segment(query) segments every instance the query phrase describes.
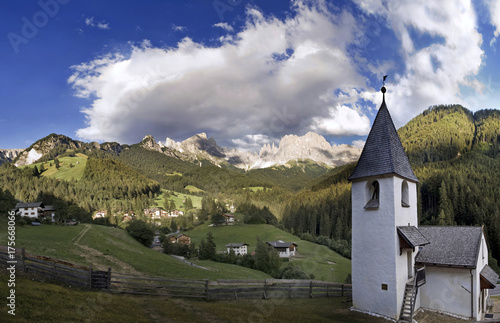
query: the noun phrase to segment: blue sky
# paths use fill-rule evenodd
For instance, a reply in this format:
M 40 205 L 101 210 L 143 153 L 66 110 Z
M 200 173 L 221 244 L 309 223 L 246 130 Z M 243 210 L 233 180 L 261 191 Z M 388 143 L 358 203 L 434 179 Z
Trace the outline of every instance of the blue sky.
M 380 89 L 382 76 L 387 74 L 387 104 L 398 128 L 431 105 L 459 103 L 474 111 L 485 108 L 499 108 L 500 62 L 496 49 L 500 26 L 500 0 L 466 1 L 420 1 L 364 0 L 342 1 L 311 0 L 297 1 L 277 0 L 115 1 L 52 0 L 20 1 L 0 2 L 0 96 L 3 100 L 0 117 L 0 148 L 26 148 L 35 141 L 51 133 L 58 133 L 83 141 L 117 141 L 121 143 L 136 143 L 149 133 L 162 142 L 167 136 L 178 141 L 203 131 L 222 145 L 254 150 L 287 134 L 302 135 L 309 131 L 320 133 L 333 143 L 363 144 L 381 100 Z

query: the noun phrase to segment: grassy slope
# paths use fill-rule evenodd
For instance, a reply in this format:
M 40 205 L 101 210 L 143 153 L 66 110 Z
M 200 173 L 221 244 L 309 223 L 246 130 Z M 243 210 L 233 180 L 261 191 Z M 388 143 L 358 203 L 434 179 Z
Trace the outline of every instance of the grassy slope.
M 262 279 L 270 277 L 261 272 L 241 267 L 235 269 L 233 265 L 208 263 L 204 264 L 209 270 L 200 269 L 183 263 L 171 257 L 145 247 L 130 237 L 124 230 L 94 225 L 81 225 L 73 227 L 43 225 L 39 227 L 28 226 L 16 227 L 16 247 L 25 247 L 30 254 L 47 256 L 83 265 L 93 265 L 94 268 L 105 269 L 110 265 L 114 271 L 123 272 L 138 272 L 146 274 L 183 279 L 233 279 L 243 278 Z M 0 233 L 0 244 L 6 245 L 7 239 L 6 231 Z M 1 217 L 0 223 L 4 227 L 5 218 Z
M 210 302 L 186 299 L 171 299 L 162 297 L 119 295 L 72 287 L 71 288 L 45 282 L 34 281 L 30 278 L 18 274 L 16 281 L 16 316 L 7 315 L 7 308 L 5 304 L 1 308 L 0 321 L 5 322 L 153 322 L 168 320 L 168 322 L 205 322 L 209 321 L 226 322 L 254 321 L 287 322 L 299 322 L 303 321 L 322 322 L 387 322 L 382 319 L 369 316 L 348 310 L 352 303 L 345 303 L 343 298 L 293 299 L 245 300 L 214 301 Z M 0 284 L 0 294 L 8 295 L 7 284 Z M 7 274 L 3 271 L 0 275 L 0 281 L 8 281 Z
M 176 192 L 173 193 L 177 196 L 175 196 L 171 194 L 170 198 L 167 200 L 173 200 L 175 203 L 176 207 L 178 210 L 185 211 L 184 206 L 184 200 L 189 196 L 192 201 L 193 207 L 196 208 L 200 209 L 201 207 L 201 203 L 202 197 L 198 196 L 185 194 Z M 164 203 L 163 194 L 160 194 L 159 196 L 155 198 L 155 202 L 157 207 L 162 207 L 163 209 Z M 167 190 L 162 189 L 162 193 Z
M 59 171 L 55 166 L 53 160 L 46 162 L 37 163 L 30 165 L 25 166 L 21 166 L 20 168 L 27 167 L 32 168 L 36 165 L 39 170 L 43 163 L 45 170 L 42 175 L 42 176 L 54 178 L 64 180 L 69 180 L 73 178 L 77 180 L 80 180 L 82 176 L 87 162 L 88 156 L 80 153 L 77 153 L 75 157 L 63 157 L 59 158 L 60 164 Z M 75 167 L 70 167 L 70 163 Z M 49 164 L 52 163 L 52 166 Z
M 237 243 L 245 243 L 249 244 L 249 253 L 255 250 L 258 235 L 264 241 L 282 240 L 297 243 L 300 256 L 292 263 L 298 266 L 307 273 L 314 273 L 315 279 L 340 282 L 344 282 L 347 274 L 351 272 L 351 261 L 343 257 L 326 247 L 302 240 L 295 236 L 280 230 L 270 225 L 241 225 L 214 227 L 209 227 L 206 225 L 201 225 L 192 230 L 187 233 L 198 246 L 202 238 L 206 237 L 208 230 L 212 232 L 218 251 L 226 251 L 225 245 L 232 242 Z M 333 279 L 332 276 L 332 267 L 333 269 Z
M 204 192 L 204 191 L 193 185 L 188 185 L 184 188 L 187 190 L 191 192 L 191 193 L 195 193 Z

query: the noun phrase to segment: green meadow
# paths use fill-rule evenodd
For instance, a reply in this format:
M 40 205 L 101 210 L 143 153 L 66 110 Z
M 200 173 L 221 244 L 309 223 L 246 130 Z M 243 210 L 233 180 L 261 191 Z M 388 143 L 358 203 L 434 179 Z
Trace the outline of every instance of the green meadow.
M 185 211 L 184 204 L 185 199 L 188 197 L 192 200 L 193 207 L 198 209 L 201 208 L 201 203 L 202 197 L 198 196 L 181 193 L 175 192 L 171 192 L 170 190 L 170 196 L 168 199 L 169 201 L 173 200 L 176 206 L 176 209 L 181 211 Z M 162 189 L 162 194 L 159 194 L 154 200 L 155 203 L 157 207 L 161 207 L 162 208 L 164 207 L 164 203 L 165 201 L 163 197 L 163 192 L 166 192 L 167 190 Z
M 66 226 L 50 225 L 32 226 L 28 225 L 16 227 L 16 247 L 20 248 L 24 247 L 28 254 L 48 256 L 56 259 L 87 266 L 91 265 L 95 268 L 104 270 L 111 266 L 113 271 L 135 273 L 179 279 L 244 279 L 248 278 L 255 279 L 271 278 L 262 272 L 242 267 L 235 268 L 231 265 L 209 262 L 203 265 L 206 269 L 197 268 L 169 256 L 146 247 L 135 240 L 124 230 L 117 228 L 88 224 L 80 224 L 76 226 Z M 7 231 L 3 229 L 0 233 L 0 245 L 7 245 Z M 0 217 L 1 227 L 6 227 L 6 217 Z
M 270 241 L 281 240 L 289 242 L 295 242 L 298 246 L 298 256 L 292 259 L 292 263 L 300 268 L 304 271 L 310 274 L 314 274 L 315 279 L 329 281 L 344 282 L 347 276 L 351 271 L 351 261 L 335 252 L 327 247 L 299 239 L 298 237 L 283 231 L 271 225 L 234 225 L 211 227 L 205 224 L 203 224 L 190 231 L 185 233 L 191 237 L 191 240 L 199 246 L 201 239 L 206 237 L 208 231 L 212 232 L 217 251 L 227 251 L 225 245 L 229 243 L 245 243 L 249 244 L 249 253 L 254 252 L 258 236 L 264 241 Z M 285 260 L 283 264 L 285 266 L 287 262 Z
M 45 170 L 41 176 L 54 178 L 62 180 L 68 180 L 72 179 L 79 180 L 82 178 L 85 167 L 87 162 L 88 156 L 80 153 L 76 153 L 74 157 L 62 157 L 58 158 L 60 163 L 60 167 L 61 168 L 57 169 L 53 160 L 46 162 L 42 162 L 20 167 L 21 168 L 27 167 L 32 168 L 36 166 L 40 171 L 42 164 Z

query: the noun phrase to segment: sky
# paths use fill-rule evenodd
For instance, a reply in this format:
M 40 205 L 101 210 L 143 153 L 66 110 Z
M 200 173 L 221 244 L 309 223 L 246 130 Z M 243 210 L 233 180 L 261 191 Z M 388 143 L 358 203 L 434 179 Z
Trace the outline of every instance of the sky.
M 399 128 L 429 107 L 440 104 L 460 104 L 473 111 L 488 108 L 500 108 L 500 46 L 500 0 L 452 0 L 430 1 L 372 0 L 334 1 L 322 0 L 146 0 L 142 1 L 78 0 L 0 1 L 0 149 L 25 148 L 51 133 L 63 134 L 77 140 L 131 144 L 140 142 L 147 134 L 164 143 L 166 137 L 180 141 L 202 131 L 222 146 L 256 151 L 264 144 L 277 143 L 286 134 L 303 135 L 311 130 L 322 135 L 331 143 L 362 146 L 382 100 L 380 88 L 386 74 L 386 102 L 395 124 Z

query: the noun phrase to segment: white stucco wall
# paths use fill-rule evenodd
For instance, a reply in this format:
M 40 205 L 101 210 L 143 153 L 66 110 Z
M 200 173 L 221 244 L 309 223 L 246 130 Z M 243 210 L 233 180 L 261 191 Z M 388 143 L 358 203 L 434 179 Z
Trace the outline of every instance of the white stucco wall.
M 353 304 L 354 308 L 379 314 L 397 319 L 401 309 L 405 287 L 408 277 L 407 255 L 405 250 L 400 257 L 399 242 L 396 226 L 409 225 L 417 226 L 417 202 L 416 187 L 414 183 L 408 182 L 409 188 L 410 208 L 402 208 L 401 203 L 401 187 L 403 179 L 391 176 L 377 179 L 380 187 L 379 208 L 375 210 L 365 210 L 364 207 L 370 197 L 367 187 L 371 185 L 372 180 L 352 182 L 352 262 Z M 388 290 L 382 290 L 382 284 L 387 284 Z M 417 253 L 412 253 L 413 258 Z
M 395 176 L 393 182 L 393 187 L 395 195 L 394 203 L 395 217 L 395 226 L 409 226 L 407 225 L 418 227 L 417 198 L 417 188 L 416 183 L 407 181 L 409 193 L 409 203 L 410 207 L 403 207 L 401 204 L 401 189 L 404 181 L 404 179 Z M 397 307 L 400 311 L 404 297 L 405 287 L 409 279 L 408 274 L 408 257 L 407 253 L 411 252 L 412 259 L 411 263 L 413 268 L 415 262 L 415 258 L 418 251 L 418 246 L 414 251 L 411 249 L 403 249 L 403 253 L 400 257 L 399 252 L 400 248 L 398 235 L 396 233 L 395 242 L 397 251 L 396 260 L 397 294 Z M 417 294 L 415 309 L 416 311 L 420 306 L 420 296 Z
M 421 307 L 450 313 L 466 317 L 471 317 L 471 275 L 469 269 L 450 268 L 442 267 L 426 266 L 426 284 L 420 288 L 420 296 Z
M 467 269 L 426 266 L 426 273 L 427 283 L 421 289 L 421 307 L 428 308 L 446 312 L 470 318 L 471 316 L 475 319 L 480 320 L 484 318 L 486 304 L 488 297 L 488 290 L 486 290 L 486 297 L 481 308 L 480 272 L 488 262 L 488 251 L 484 234 L 482 236 L 475 269 Z M 473 278 L 471 283 L 471 273 Z M 473 309 L 471 312 L 471 303 Z

